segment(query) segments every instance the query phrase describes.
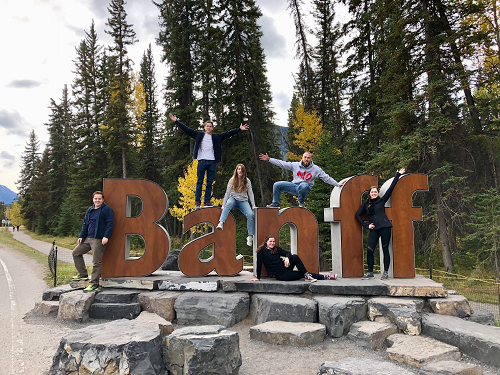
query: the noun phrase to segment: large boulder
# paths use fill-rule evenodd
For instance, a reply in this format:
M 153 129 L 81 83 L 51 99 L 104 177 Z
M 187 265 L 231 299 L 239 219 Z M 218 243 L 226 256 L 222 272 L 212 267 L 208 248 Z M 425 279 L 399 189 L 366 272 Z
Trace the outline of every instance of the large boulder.
M 250 303 L 250 297 L 245 293 L 232 293 L 228 294 L 216 293 L 185 293 L 176 298 L 174 306 L 177 317 L 177 323 L 183 325 L 202 325 L 219 324 L 228 327 L 232 326 L 244 319 L 248 316 Z
M 446 298 L 433 298 L 429 299 L 430 305 L 434 313 L 442 315 L 455 316 L 462 318 L 469 317 L 473 312 L 466 297 L 459 295 L 451 295 Z
M 78 289 L 77 291 L 65 293 L 60 296 L 59 307 L 58 312 L 57 319 L 63 321 L 67 321 L 84 322 L 89 319 L 89 313 L 91 306 L 94 301 L 95 296 L 95 292 L 84 293 Z
M 346 297 L 320 296 L 316 296 L 312 299 L 317 302 L 319 314 L 319 322 L 325 325 L 328 335 L 335 337 L 340 337 L 347 334 L 352 324 L 361 320 L 366 319 L 367 311 L 367 304 L 364 298 Z
M 256 340 L 278 345 L 283 345 L 306 346 L 323 342 L 326 333 L 324 324 L 313 323 L 274 321 L 270 321 L 265 323 L 251 327 L 250 330 L 250 338 Z
M 314 301 L 306 298 L 266 294 L 254 294 L 252 297 L 251 316 L 252 316 L 255 324 L 259 324 L 276 320 L 292 322 L 304 322 L 317 323 L 317 303 Z
M 373 321 L 384 322 L 388 322 L 396 325 L 400 331 L 410 335 L 419 335 L 421 331 L 421 314 L 424 304 L 424 300 L 401 298 L 377 297 L 369 300 L 368 303 L 368 318 Z
M 178 260 L 181 250 L 170 250 L 168 253 L 167 257 L 164 262 L 160 268 L 164 270 L 180 271 Z
M 62 285 L 44 290 L 44 291 L 42 295 L 42 300 L 45 301 L 59 301 L 61 294 L 70 292 L 76 290 L 68 284 L 64 284 L 66 285 Z
M 59 301 L 43 301 L 35 303 L 35 308 L 33 309 L 33 313 L 37 315 L 41 315 L 50 316 L 56 317 L 58 313 L 59 307 Z
M 469 317 L 464 319 L 484 325 L 495 326 L 495 318 L 493 313 L 479 310 L 476 309 L 473 314 Z
M 216 325 L 206 326 L 188 327 L 175 330 L 173 333 L 165 338 L 165 348 L 164 355 L 166 367 L 171 375 L 195 375 L 204 374 L 237 375 L 242 362 L 239 346 L 239 334 L 226 330 L 224 326 Z
M 62 338 L 57 352 L 53 359 L 53 363 L 49 374 L 54 375 L 81 374 L 135 374 L 162 375 L 166 374 L 165 365 L 163 359 L 162 334 L 157 325 L 139 321 L 123 319 L 103 324 L 95 325 L 73 331 Z
M 174 308 L 175 300 L 182 294 L 177 292 L 161 291 L 153 291 L 151 292 L 146 292 L 139 294 L 138 299 L 141 306 L 142 310 L 157 314 L 158 315 L 169 321 L 173 321 L 175 318 L 175 310 Z

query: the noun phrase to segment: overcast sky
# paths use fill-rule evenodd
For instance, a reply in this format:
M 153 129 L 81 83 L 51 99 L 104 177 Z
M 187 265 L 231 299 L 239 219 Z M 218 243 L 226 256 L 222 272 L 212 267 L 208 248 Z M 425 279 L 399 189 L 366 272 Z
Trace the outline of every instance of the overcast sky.
M 0 83 L 0 183 L 17 192 L 15 182 L 19 177 L 21 157 L 30 132 L 33 128 L 41 143 L 41 152 L 49 139 L 46 124 L 48 120 L 50 97 L 59 102 L 64 84 L 71 88 L 76 53 L 75 48 L 84 37 L 84 31 L 89 29 L 93 18 L 101 44 L 111 44 L 110 36 L 104 33 L 108 16 L 107 7 L 109 3 L 105 0 L 3 0 L 0 4 L 0 30 L 2 37 L 0 43 L 2 53 Z M 265 51 L 269 81 L 271 85 L 276 124 L 285 126 L 294 83 L 292 74 L 297 71 L 298 63 L 293 57 L 295 34 L 293 22 L 286 8 L 287 0 L 256 0 L 264 15 L 259 21 L 263 33 L 262 44 Z M 141 57 L 151 42 L 154 54 L 158 85 L 162 86 L 167 70 L 160 62 L 161 51 L 154 43 L 159 31 L 157 7 L 150 0 L 128 0 L 126 7 L 128 22 L 132 24 L 139 42 L 129 48 L 129 54 L 135 64 L 133 69 L 138 71 Z

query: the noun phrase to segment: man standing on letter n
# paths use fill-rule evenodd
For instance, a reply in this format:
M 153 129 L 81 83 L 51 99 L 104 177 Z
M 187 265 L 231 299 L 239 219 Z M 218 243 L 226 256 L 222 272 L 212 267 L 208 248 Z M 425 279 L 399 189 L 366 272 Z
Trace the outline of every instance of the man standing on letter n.
M 305 152 L 300 162 L 287 162 L 272 158 L 269 157 L 267 153 L 259 155 L 259 160 L 268 161 L 280 168 L 290 170 L 293 174 L 293 182 L 279 181 L 273 184 L 273 200 L 271 204 L 266 206 L 269 208 L 279 208 L 281 192 L 283 191 L 298 197 L 299 207 L 305 207 L 305 200 L 314 184 L 314 179 L 319 178 L 330 185 L 337 186 L 341 186 L 345 183 L 346 179 L 343 180 L 339 183 L 332 178 L 319 167 L 314 164 L 312 160 L 312 154 L 309 152 Z
M 88 273 L 82 256 L 92 250 L 93 254 L 93 268 L 89 285 L 82 291 L 87 292 L 92 292 L 98 288 L 102 267 L 102 260 L 105 248 L 114 226 L 114 213 L 112 209 L 104 203 L 104 194 L 100 191 L 93 192 L 93 205 L 86 212 L 81 232 L 78 239 L 78 244 L 72 252 L 75 266 L 79 274 L 71 279 L 74 281 L 84 280 L 88 279 Z
M 216 164 L 221 162 L 222 152 L 222 141 L 236 134 L 241 131 L 246 131 L 250 127 L 246 124 L 232 130 L 222 133 L 212 133 L 214 128 L 213 122 L 207 120 L 204 125 L 205 132 L 194 130 L 177 120 L 176 116 L 169 112 L 170 118 L 182 131 L 195 140 L 193 152 L 193 158 L 198 160 L 197 173 L 197 182 L 195 194 L 195 210 L 201 209 L 201 199 L 203 182 L 206 170 L 207 178 L 207 182 L 204 199 L 204 207 L 212 207 L 211 201 L 212 186 L 216 172 Z

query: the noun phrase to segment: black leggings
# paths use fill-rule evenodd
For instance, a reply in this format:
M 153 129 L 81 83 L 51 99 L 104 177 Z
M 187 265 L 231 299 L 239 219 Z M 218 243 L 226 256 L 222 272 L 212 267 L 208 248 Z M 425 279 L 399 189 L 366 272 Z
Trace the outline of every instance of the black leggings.
M 296 255 L 292 255 L 289 259 L 289 266 L 280 274 L 275 276 L 276 279 L 282 281 L 289 281 L 298 280 L 304 278 L 304 274 L 308 272 L 307 271 L 300 258 Z M 312 277 L 320 280 L 324 280 L 324 276 L 319 274 L 311 273 Z M 296 265 L 299 271 L 295 271 L 293 270 Z
M 378 241 L 380 237 L 382 241 L 382 247 L 384 258 L 384 271 L 388 272 L 390 263 L 390 256 L 388 248 L 391 236 L 391 227 L 384 227 L 386 228 L 375 229 L 371 229 L 369 233 L 367 251 L 367 255 L 368 271 L 373 273 L 374 261 L 374 251 Z

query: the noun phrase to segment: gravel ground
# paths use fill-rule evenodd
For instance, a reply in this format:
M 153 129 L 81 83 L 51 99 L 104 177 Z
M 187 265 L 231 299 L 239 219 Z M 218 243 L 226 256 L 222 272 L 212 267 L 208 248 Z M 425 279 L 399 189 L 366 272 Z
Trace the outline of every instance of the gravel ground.
M 374 359 L 390 361 L 384 352 L 378 352 L 363 348 L 358 346 L 346 338 L 333 339 L 328 337 L 323 343 L 307 347 L 277 346 L 249 339 L 249 330 L 253 323 L 249 318 L 228 329 L 238 333 L 240 337 L 240 347 L 243 363 L 239 371 L 239 375 L 269 375 L 285 373 L 289 375 L 316 375 L 321 363 L 328 361 L 333 361 L 348 357 L 355 357 L 360 358 L 360 367 L 364 361 Z M 31 312 L 24 311 L 25 315 L 22 321 L 22 329 L 24 345 L 24 373 L 31 375 L 44 375 L 48 373 L 61 338 L 72 330 L 95 324 L 100 324 L 106 322 L 101 320 L 91 320 L 85 324 L 69 323 L 60 323 L 55 318 L 49 317 L 34 316 Z M 32 306 L 41 299 L 41 290 L 46 287 L 42 279 L 43 275 L 43 267 L 31 259 L 11 250 L 9 252 L 21 260 L 29 270 L 30 274 L 38 279 L 37 287 L 29 288 L 34 292 L 22 297 L 24 303 Z M 484 374 L 495 374 L 500 375 L 500 369 L 487 366 L 469 357 L 463 357 L 461 360 L 481 365 Z M 404 367 L 418 374 L 418 369 L 408 366 Z

